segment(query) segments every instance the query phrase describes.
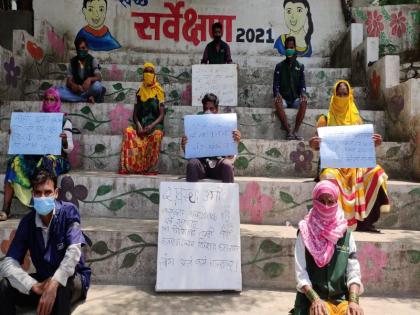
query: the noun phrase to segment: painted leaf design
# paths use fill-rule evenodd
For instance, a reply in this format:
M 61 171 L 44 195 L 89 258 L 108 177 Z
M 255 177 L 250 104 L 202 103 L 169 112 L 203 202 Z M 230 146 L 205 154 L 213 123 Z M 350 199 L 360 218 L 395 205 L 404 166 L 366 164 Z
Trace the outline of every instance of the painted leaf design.
M 94 244 L 93 244 L 92 248 L 91 248 L 93 252 L 97 253 L 99 255 L 104 255 L 108 252 L 108 248 L 107 244 L 103 241 L 99 241 Z
M 412 190 L 409 192 L 409 196 L 410 195 L 414 197 L 417 195 L 418 196 L 420 196 L 420 188 L 416 188 Z
M 276 148 L 272 148 L 265 152 L 266 155 L 277 158 L 281 156 L 281 155 L 280 151 Z
M 91 122 L 87 122 L 84 126 L 83 129 L 90 131 L 94 131 L 96 128 L 95 124 Z
M 58 68 L 62 71 L 65 72 L 63 71 L 67 71 L 67 68 L 66 64 L 58 64 Z
M 40 90 L 46 90 L 53 86 L 50 82 L 43 82 L 40 87 Z
M 80 110 L 83 114 L 87 115 L 91 113 L 91 108 L 89 106 L 85 106 Z
M 127 236 L 129 237 L 128 238 L 132 241 L 138 243 L 145 243 L 143 239 L 140 235 L 136 234 L 131 234 Z
M 97 192 L 97 196 L 103 196 L 107 194 L 113 190 L 111 189 L 113 189 L 111 185 L 102 185 L 98 187 Z
M 96 144 L 95 146 L 94 153 L 101 153 L 105 152 L 106 148 L 105 145 L 101 144 Z
M 242 152 L 247 150 L 247 149 L 243 142 L 240 142 L 238 146 L 238 153 L 242 153 Z
M 141 77 L 143 74 L 143 69 L 142 68 L 138 68 L 137 71 L 137 72 Z
M 420 262 L 420 251 L 416 250 L 409 250 L 407 251 L 408 257 L 409 263 L 416 264 Z
M 242 157 L 237 158 L 235 162 L 234 163 L 235 168 L 245 170 L 243 169 L 247 169 L 249 165 L 249 160 L 247 158 L 240 156 Z
M 253 120 L 255 121 L 253 122 L 257 122 L 257 123 L 262 121 L 263 120 L 261 115 L 259 114 L 253 114 L 251 115 Z
M 109 206 L 109 210 L 113 211 L 117 211 L 124 207 L 126 203 L 125 202 L 124 200 L 120 199 L 113 199 L 110 204 Z
M 171 72 L 169 68 L 165 67 L 162 67 L 161 70 L 161 72 L 165 74 L 169 74 Z
M 160 198 L 159 193 L 152 193 L 149 197 L 148 199 L 154 204 L 159 204 L 159 200 Z
M 400 151 L 400 147 L 398 146 L 394 146 L 396 147 L 391 147 L 391 148 L 387 150 L 386 155 L 387 158 L 391 158 L 397 156 Z
M 269 262 L 271 263 L 266 263 L 263 268 L 264 273 L 267 277 L 271 278 L 275 278 L 281 275 L 284 269 L 284 265 L 274 262 Z
M 177 99 L 179 98 L 179 94 L 176 90 L 172 90 L 169 94 L 169 96 L 173 99 Z
M 281 248 L 282 247 L 271 240 L 270 239 L 266 239 L 260 244 L 260 248 L 263 252 L 267 254 L 271 254 L 280 252 Z
M 129 268 L 133 266 L 135 264 L 137 256 L 133 253 L 129 253 L 125 256 L 120 268 L 122 269 L 125 268 Z
M 121 83 L 117 83 L 112 85 L 114 89 L 114 90 L 119 91 L 117 90 L 122 90 L 123 88 L 122 84 Z
M 187 72 L 185 71 L 181 73 L 178 77 L 185 77 L 183 78 L 189 79 L 190 78 L 190 74 Z
M 165 84 L 169 84 L 170 82 L 170 80 L 168 76 L 163 76 L 163 83 Z
M 293 196 L 292 196 L 288 193 L 281 191 L 280 192 L 280 197 L 283 202 L 287 204 L 292 203 L 294 203 L 294 199 Z
M 308 212 L 312 209 L 312 205 L 311 204 L 307 204 L 306 207 Z
M 179 151 L 179 144 L 178 144 L 175 142 L 170 142 L 168 145 L 168 151 L 173 152 L 175 152 Z
M 125 97 L 126 96 L 124 92 L 120 92 L 115 99 L 116 102 L 120 102 L 124 101 Z

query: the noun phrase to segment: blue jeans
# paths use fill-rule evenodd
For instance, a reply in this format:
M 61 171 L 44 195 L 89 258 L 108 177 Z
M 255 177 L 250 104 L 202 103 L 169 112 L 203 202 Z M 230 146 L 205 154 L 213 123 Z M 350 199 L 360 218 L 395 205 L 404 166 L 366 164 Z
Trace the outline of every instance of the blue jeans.
M 60 93 L 60 97 L 62 101 L 69 102 L 86 102 L 90 96 L 94 96 L 95 102 L 99 103 L 103 103 L 103 98 L 106 90 L 103 87 L 100 81 L 95 81 L 90 87 L 88 91 L 83 93 L 79 95 L 70 90 L 67 86 L 58 88 L 58 92 Z
M 300 98 L 295 99 L 292 105 L 291 103 L 291 106 L 289 106 L 284 98 L 282 99 L 283 103 L 283 108 L 291 108 L 298 109 L 300 106 L 301 101 Z

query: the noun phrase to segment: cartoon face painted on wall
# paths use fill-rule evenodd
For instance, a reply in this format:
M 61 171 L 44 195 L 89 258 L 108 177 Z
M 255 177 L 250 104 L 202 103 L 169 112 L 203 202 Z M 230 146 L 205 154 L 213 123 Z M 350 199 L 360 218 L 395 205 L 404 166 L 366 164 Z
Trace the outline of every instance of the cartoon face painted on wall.
M 276 41 L 274 47 L 281 55 L 285 55 L 285 41 L 287 37 L 291 36 L 295 37 L 297 46 L 296 51 L 297 55 L 301 57 L 309 57 L 312 55 L 311 38 L 313 31 L 313 25 L 312 16 L 308 0 L 285 0 L 283 4 L 284 12 L 284 21 L 288 30 L 288 34 L 281 34 Z
M 112 36 L 107 26 L 105 26 L 106 15 L 108 6 L 107 0 L 83 0 L 82 12 L 88 25 L 84 27 L 78 32 L 77 37 L 82 36 L 86 38 L 88 42 L 89 49 L 96 51 L 107 51 L 119 48 L 121 48 L 121 46 L 117 40 Z

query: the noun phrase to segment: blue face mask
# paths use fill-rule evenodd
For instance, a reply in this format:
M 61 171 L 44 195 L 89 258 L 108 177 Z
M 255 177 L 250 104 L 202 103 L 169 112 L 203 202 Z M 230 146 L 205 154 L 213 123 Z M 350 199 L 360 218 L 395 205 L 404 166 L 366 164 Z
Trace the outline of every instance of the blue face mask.
M 54 208 L 55 204 L 55 198 L 53 197 L 34 197 L 34 206 L 35 210 L 39 215 L 44 216 L 48 215 Z

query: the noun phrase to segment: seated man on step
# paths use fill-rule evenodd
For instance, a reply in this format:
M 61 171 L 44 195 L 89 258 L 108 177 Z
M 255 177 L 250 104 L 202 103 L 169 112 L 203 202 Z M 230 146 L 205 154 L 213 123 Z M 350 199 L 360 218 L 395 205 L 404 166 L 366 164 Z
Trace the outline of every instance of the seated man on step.
M 273 84 L 273 91 L 275 103 L 275 108 L 279 117 L 282 126 L 287 132 L 286 140 L 303 140 L 303 138 L 297 135 L 299 128 L 303 121 L 307 106 L 306 89 L 304 71 L 304 65 L 299 63 L 296 59 L 297 55 L 296 50 L 296 41 L 294 37 L 290 36 L 285 40 L 286 52 L 286 59 L 276 65 L 274 73 Z M 294 129 L 292 130 L 288 123 L 285 108 L 291 108 L 298 109 Z
M 101 103 L 104 101 L 104 97 L 106 90 L 101 83 L 102 78 L 101 76 L 100 67 L 97 59 L 88 53 L 88 44 L 86 38 L 80 36 L 76 38 L 74 43 L 78 55 L 72 58 L 68 67 L 66 86 L 58 89 L 61 96 L 61 101 L 72 102 L 80 102 Z
M 16 314 L 16 306 L 36 307 L 38 315 L 66 315 L 71 313 L 71 303 L 85 299 L 89 287 L 91 271 L 84 263 L 82 248 L 86 243 L 84 236 L 81 230 L 79 211 L 74 204 L 55 200 L 58 196 L 57 179 L 53 174 L 41 169 L 31 180 L 33 187 L 34 210 L 22 218 L 17 229 L 13 240 L 4 260 L 0 263 L 0 278 L 4 277 L 0 282 L 0 315 L 11 315 Z M 35 270 L 35 274 L 29 274 L 23 270 L 21 266 L 28 251 Z
M 187 166 L 187 176 L 186 180 L 189 182 L 196 182 L 201 179 L 208 178 L 220 180 L 225 183 L 234 183 L 234 166 L 235 156 L 229 156 L 227 157 L 217 157 L 199 158 L 201 159 L 194 158 L 189 160 Z M 209 93 L 204 96 L 202 100 L 204 114 L 217 114 L 219 101 L 216 95 Z M 232 131 L 234 141 L 239 144 L 241 138 L 241 134 L 237 129 Z M 181 146 L 183 151 L 185 152 L 185 147 L 188 140 L 186 136 L 183 136 L 181 140 Z

